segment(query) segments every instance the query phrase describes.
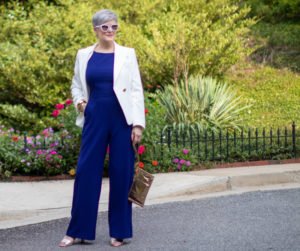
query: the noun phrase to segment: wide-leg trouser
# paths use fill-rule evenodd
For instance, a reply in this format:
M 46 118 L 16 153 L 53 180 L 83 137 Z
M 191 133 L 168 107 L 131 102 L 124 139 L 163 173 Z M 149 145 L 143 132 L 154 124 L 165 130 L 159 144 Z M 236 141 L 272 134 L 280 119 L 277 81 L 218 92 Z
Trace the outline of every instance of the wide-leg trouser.
M 119 238 L 131 238 L 133 234 L 132 225 L 132 203 L 128 199 L 128 194 L 133 180 L 134 172 L 134 150 L 132 146 L 131 136 L 132 126 L 127 124 L 125 117 L 116 96 L 107 96 L 109 97 L 91 98 L 90 99 L 85 110 L 85 123 L 82 132 L 82 140 L 74 184 L 74 188 L 70 222 L 66 234 L 74 238 L 80 238 L 88 240 L 94 240 L 95 238 L 99 201 L 101 190 L 103 167 L 108 144 L 109 146 L 109 183 L 110 187 L 109 194 L 108 220 L 110 237 Z

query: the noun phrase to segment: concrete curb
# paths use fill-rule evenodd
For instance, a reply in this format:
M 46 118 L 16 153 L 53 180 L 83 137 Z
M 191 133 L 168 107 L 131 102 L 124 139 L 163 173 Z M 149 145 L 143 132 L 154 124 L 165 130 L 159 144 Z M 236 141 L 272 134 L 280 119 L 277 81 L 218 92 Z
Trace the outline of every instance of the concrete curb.
M 179 201 L 182 197 L 186 200 L 202 195 L 214 194 L 242 189 L 247 187 L 258 188 L 271 185 L 280 184 L 296 184 L 300 186 L 300 164 L 285 164 L 283 165 L 257 166 L 256 167 L 226 168 L 186 172 L 166 173 L 154 174 L 155 178 L 147 198 L 146 205 L 156 204 L 174 201 Z M 66 217 L 70 217 L 71 202 L 73 189 L 73 180 L 68 180 L 64 181 L 17 182 L 0 183 L 0 200 L 3 204 L 0 207 L 0 229 L 4 229 L 47 221 Z M 102 187 L 99 206 L 99 211 L 108 211 L 109 180 L 106 177 L 102 182 Z
M 168 194 L 164 194 L 160 196 L 155 196 L 155 199 L 160 199 L 169 197 L 173 197 L 186 195 L 199 194 L 220 192 L 230 190 L 246 187 L 256 187 L 272 185 L 279 184 L 292 183 L 290 184 L 300 183 L 300 166 L 299 170 L 293 171 L 284 171 L 271 173 L 249 174 L 232 175 L 225 177 L 213 177 L 207 176 L 210 180 L 209 182 L 205 183 L 196 184 L 176 192 L 172 191 L 171 190 Z M 200 173 L 194 174 L 196 175 Z M 151 200 L 151 198 L 148 199 Z
M 286 171 L 288 172 L 276 173 L 266 173 L 260 174 L 244 175 L 229 177 L 229 182 L 232 188 L 235 187 L 256 186 L 263 186 L 276 184 L 289 183 L 300 183 L 300 171 Z

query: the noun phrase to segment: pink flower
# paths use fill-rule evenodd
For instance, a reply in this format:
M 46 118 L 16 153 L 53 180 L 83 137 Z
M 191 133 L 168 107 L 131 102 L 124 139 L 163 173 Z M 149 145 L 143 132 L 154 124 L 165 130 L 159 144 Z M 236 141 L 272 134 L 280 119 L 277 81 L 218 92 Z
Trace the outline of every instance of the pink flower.
M 109 151 L 110 149 L 108 144 L 107 148 L 107 152 L 109 155 Z
M 184 154 L 188 154 L 189 152 L 189 150 L 188 149 L 184 149 L 182 150 Z
M 58 155 L 56 156 L 60 159 L 62 159 L 62 155 Z
M 66 100 L 65 104 L 68 105 L 72 104 L 74 102 L 70 99 L 69 99 L 67 100 Z
M 191 162 L 190 161 L 186 161 L 185 165 L 188 166 L 192 165 L 191 164 Z
M 181 165 L 179 163 L 177 166 L 178 171 L 179 170 L 181 169 Z
M 47 128 L 43 130 L 42 134 L 46 137 L 50 136 L 49 135 L 49 129 Z
M 42 133 L 44 136 L 45 137 L 49 137 L 50 133 L 53 133 L 53 129 L 50 127 L 45 129 L 42 131 Z
M 185 164 L 186 161 L 184 159 L 180 159 L 179 163 L 181 164 Z
M 28 145 L 29 144 L 33 144 L 32 137 L 26 137 Z
M 173 163 L 178 163 L 179 161 L 179 159 L 178 158 L 174 158 L 173 161 Z
M 53 150 L 49 153 L 52 155 L 54 155 L 58 153 L 54 150 Z
M 59 143 L 57 141 L 52 143 L 51 142 L 50 147 L 54 147 L 58 145 Z
M 145 151 L 145 146 L 144 145 L 140 145 L 138 149 L 138 154 L 140 154 L 140 155 L 144 153 Z
M 58 110 L 54 110 L 52 113 L 53 118 L 54 117 L 57 117 L 60 113 L 60 111 Z
M 57 110 L 61 110 L 64 109 L 64 104 L 56 104 L 55 107 Z
M 37 153 L 39 155 L 43 154 L 43 152 L 41 149 L 37 150 L 36 154 Z

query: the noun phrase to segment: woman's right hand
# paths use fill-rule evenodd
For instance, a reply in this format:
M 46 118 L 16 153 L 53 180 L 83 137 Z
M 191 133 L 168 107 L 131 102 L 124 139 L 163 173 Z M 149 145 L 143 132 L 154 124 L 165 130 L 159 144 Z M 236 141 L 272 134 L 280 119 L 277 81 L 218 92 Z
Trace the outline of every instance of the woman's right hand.
M 82 111 L 84 114 L 85 108 L 86 110 L 87 103 L 83 103 L 82 106 Z
M 78 111 L 83 113 L 87 104 L 88 103 L 84 100 L 81 100 L 77 105 L 77 107 Z

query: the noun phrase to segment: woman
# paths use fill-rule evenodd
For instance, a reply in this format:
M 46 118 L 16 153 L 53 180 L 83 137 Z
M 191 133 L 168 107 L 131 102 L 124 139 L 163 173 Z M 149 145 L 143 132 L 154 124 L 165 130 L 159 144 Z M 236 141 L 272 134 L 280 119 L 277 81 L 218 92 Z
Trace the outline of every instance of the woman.
M 133 180 L 134 170 L 134 152 L 133 145 L 141 141 L 142 133 L 145 128 L 144 95 L 137 61 L 134 49 L 121 46 L 114 41 L 118 27 L 117 15 L 113 12 L 105 9 L 94 14 L 92 21 L 95 33 L 99 41 L 95 44 L 87 48 L 81 49 L 77 53 L 71 89 L 74 105 L 79 113 L 76 119 L 76 125 L 82 127 L 82 140 L 76 173 L 70 223 L 65 236 L 58 246 L 64 247 L 72 245 L 77 238 L 83 240 L 94 240 L 95 236 L 98 211 L 98 205 L 100 196 L 104 161 L 108 145 L 109 145 L 109 182 L 110 186 L 108 215 L 110 239 L 111 246 L 121 246 L 124 242 L 124 238 L 132 238 L 132 204 L 128 199 L 128 194 Z

